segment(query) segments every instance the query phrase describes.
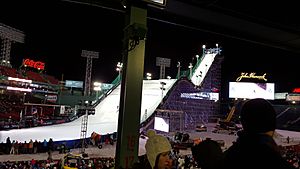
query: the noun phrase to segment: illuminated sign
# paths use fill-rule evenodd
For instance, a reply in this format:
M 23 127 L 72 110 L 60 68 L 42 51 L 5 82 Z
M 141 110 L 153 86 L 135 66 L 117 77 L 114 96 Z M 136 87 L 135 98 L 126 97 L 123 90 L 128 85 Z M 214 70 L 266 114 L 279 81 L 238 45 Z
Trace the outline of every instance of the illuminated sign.
M 286 101 L 300 101 L 300 94 L 288 94 L 286 98 Z
M 25 59 L 23 62 L 23 64 L 26 68 L 27 66 L 30 67 L 35 68 L 39 70 L 44 70 L 45 66 L 45 63 L 40 61 L 36 61 L 29 59 Z
M 293 91 L 293 93 L 300 93 L 300 88 L 295 88 Z
M 52 102 L 56 102 L 57 100 L 57 95 L 46 95 L 46 97 L 47 101 Z
M 79 88 L 83 88 L 83 81 L 76 81 L 70 80 L 66 80 L 65 82 L 65 86 L 68 87 Z
M 215 100 L 215 101 L 219 100 L 219 93 L 205 92 L 201 92 L 197 93 L 181 93 L 180 97 L 182 98 L 193 99 L 198 99 L 211 100 Z
M 235 80 L 238 82 L 240 81 L 244 78 L 248 78 L 249 80 L 249 78 L 253 79 L 257 79 L 267 81 L 266 77 L 266 73 L 265 73 L 262 75 L 259 76 L 255 74 L 257 73 L 251 72 L 253 73 L 246 73 L 242 72 L 240 76 Z

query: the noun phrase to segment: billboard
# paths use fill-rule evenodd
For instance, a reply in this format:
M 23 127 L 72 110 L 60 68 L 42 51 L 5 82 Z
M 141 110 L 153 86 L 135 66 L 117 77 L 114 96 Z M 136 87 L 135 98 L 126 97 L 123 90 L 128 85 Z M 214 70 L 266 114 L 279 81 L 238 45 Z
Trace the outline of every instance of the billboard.
M 57 100 L 57 95 L 46 95 L 46 97 L 47 101 L 52 102 L 54 102 L 54 104 Z
M 101 83 L 101 89 L 104 90 L 109 90 L 115 85 L 111 84 L 105 83 Z
M 244 99 L 263 98 L 269 100 L 274 100 L 275 90 L 275 84 L 273 83 L 262 83 L 244 82 L 230 82 L 229 85 L 229 98 L 240 98 Z
M 209 92 L 198 92 L 196 93 L 181 93 L 180 96 L 181 98 L 194 99 L 209 100 L 215 100 L 215 101 L 219 100 L 219 93 Z
M 286 97 L 286 101 L 300 101 L 300 94 L 298 93 L 290 93 L 292 94 L 288 94 Z
M 282 92 L 284 93 L 276 93 L 275 92 L 274 97 L 275 101 L 277 99 L 286 99 L 288 94 L 287 92 Z
M 44 70 L 45 68 L 45 63 L 40 61 L 36 61 L 29 59 L 25 59 L 24 61 L 23 59 L 23 64 L 26 68 L 27 66 L 30 67 L 40 70 Z
M 65 83 L 66 88 L 67 87 L 78 88 L 83 88 L 83 81 L 76 81 L 70 80 L 66 80 Z
M 160 117 L 155 117 L 154 122 L 154 129 L 157 130 L 165 132 L 169 132 L 169 119 L 165 119 Z

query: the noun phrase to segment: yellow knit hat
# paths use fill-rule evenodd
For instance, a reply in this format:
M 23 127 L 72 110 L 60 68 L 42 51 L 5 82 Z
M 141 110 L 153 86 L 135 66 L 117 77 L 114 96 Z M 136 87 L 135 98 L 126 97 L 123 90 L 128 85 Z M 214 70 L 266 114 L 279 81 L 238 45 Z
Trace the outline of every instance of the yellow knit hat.
M 154 167 L 156 158 L 160 153 L 171 151 L 171 145 L 168 139 L 165 137 L 161 135 L 156 134 L 155 130 L 148 130 L 147 133 L 148 139 L 145 145 L 145 146 L 147 157 L 152 168 Z

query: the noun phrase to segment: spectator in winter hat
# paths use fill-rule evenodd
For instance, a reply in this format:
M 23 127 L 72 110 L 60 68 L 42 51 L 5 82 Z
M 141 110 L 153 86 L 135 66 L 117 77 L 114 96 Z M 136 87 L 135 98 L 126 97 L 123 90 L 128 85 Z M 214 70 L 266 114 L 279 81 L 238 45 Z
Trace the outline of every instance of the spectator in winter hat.
M 288 163 L 282 156 L 279 150 L 278 146 L 273 138 L 276 126 L 276 113 L 273 107 L 270 102 L 264 99 L 257 98 L 259 99 L 252 99 L 247 101 L 242 105 L 241 112 L 241 120 L 243 131 L 238 132 L 238 138 L 236 142 L 224 152 L 225 158 L 224 160 L 225 168 L 236 169 L 241 169 L 239 168 L 248 169 L 261 168 L 284 169 L 290 169 L 292 168 Z
M 153 169 L 168 169 L 172 168 L 172 165 L 173 161 L 169 156 L 170 153 L 172 148 L 171 149 L 171 145 L 168 139 L 165 137 L 161 135 L 155 134 L 157 133 L 153 130 L 148 130 L 147 134 L 148 138 L 148 139 L 145 145 L 146 153 L 148 159 L 150 164 Z

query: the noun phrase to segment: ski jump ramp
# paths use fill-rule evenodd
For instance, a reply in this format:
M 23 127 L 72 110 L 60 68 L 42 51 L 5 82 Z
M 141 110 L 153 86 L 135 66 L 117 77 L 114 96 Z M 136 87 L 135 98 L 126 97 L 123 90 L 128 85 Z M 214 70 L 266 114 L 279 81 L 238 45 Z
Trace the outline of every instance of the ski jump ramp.
M 16 140 L 20 142 L 29 141 L 30 139 L 34 140 L 43 141 L 45 138 L 47 141 L 51 138 L 55 141 L 72 140 L 76 139 L 80 139 L 81 127 L 83 115 L 77 119 L 71 122 L 60 124 L 54 125 L 20 129 L 14 129 L 10 130 L 0 131 L 0 142 L 6 142 L 6 138 L 10 136 L 10 140 Z M 94 131 L 102 135 L 104 134 L 117 132 L 118 119 L 120 96 L 120 85 L 113 90 L 110 94 L 95 107 L 95 115 L 88 115 L 87 137 L 91 135 Z M 140 122 L 142 122 L 150 116 L 155 110 L 160 103 L 163 98 L 175 83 L 177 79 L 160 79 L 158 80 L 143 80 L 142 100 Z M 161 89 L 162 85 L 161 82 L 165 82 L 164 86 L 165 90 Z

